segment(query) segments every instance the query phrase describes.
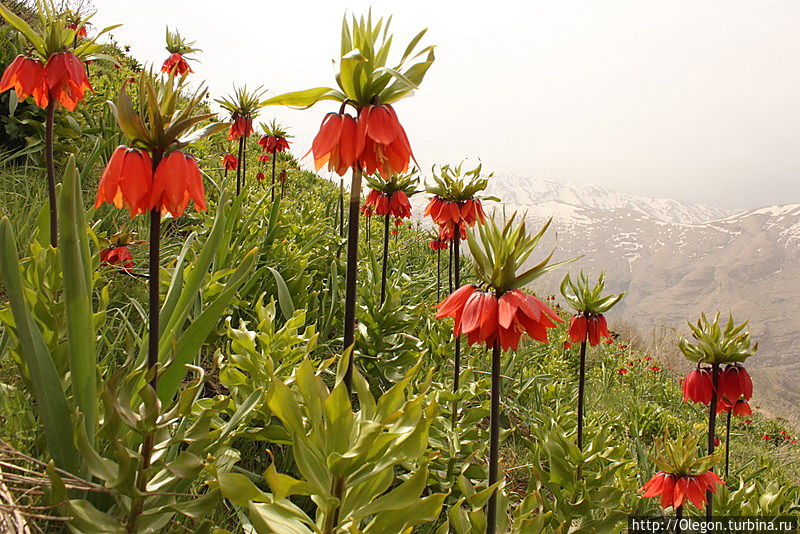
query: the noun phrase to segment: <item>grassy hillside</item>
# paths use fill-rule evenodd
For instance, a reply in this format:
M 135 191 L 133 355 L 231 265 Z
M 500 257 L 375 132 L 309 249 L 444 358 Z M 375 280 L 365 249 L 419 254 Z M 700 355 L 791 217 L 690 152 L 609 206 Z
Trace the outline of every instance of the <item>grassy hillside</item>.
M 147 365 L 148 229 L 145 219 L 107 205 L 93 209 L 99 176 L 121 136 L 103 101 L 115 99 L 125 79 L 142 69 L 113 44 L 108 50 L 122 59 L 122 68 L 97 67 L 96 93 L 73 115 L 59 110 L 56 118 L 61 134 L 56 160 L 63 206 L 79 208 L 60 228 L 66 230 L 86 212 L 79 234 L 86 247 L 75 254 L 86 271 L 70 271 L 69 244 L 47 247 L 42 125 L 0 106 L 9 139 L 0 158 L 0 215 L 8 219 L 2 225 L 3 290 L 0 311 L 0 408 L 0 520 L 9 520 L 13 511 L 43 531 L 105 532 L 292 532 L 483 533 L 488 473 L 491 354 L 480 345 L 463 347 L 460 389 L 453 393 L 453 321 L 435 318 L 435 304 L 448 293 L 447 250 L 442 253 L 441 297 L 437 297 L 437 254 L 429 248 L 429 230 L 418 223 L 398 225 L 390 241 L 386 300 L 380 301 L 382 228 L 380 218 L 360 219 L 356 341 L 352 356 L 342 347 L 346 247 L 339 184 L 301 168 L 292 154 L 277 155 L 277 171 L 287 170 L 286 191 L 272 202 L 268 182 L 256 180 L 256 172 L 266 169 L 254 136 L 248 142 L 248 170 L 241 195 L 234 195 L 234 175 L 220 168 L 221 155 L 235 149 L 222 132 L 186 148 L 202 167 L 208 209 L 161 220 L 161 304 L 163 331 L 157 388 L 152 388 L 154 370 Z M 643 499 L 639 489 L 658 469 L 649 457 L 659 436 L 703 436 L 708 421 L 705 406 L 683 403 L 679 378 L 694 364 L 669 361 L 628 335 L 608 312 L 613 338 L 588 350 L 585 450 L 576 447 L 578 348 L 565 345 L 570 315 L 561 296 L 541 295 L 564 321 L 548 332 L 548 344 L 524 338 L 518 351 L 502 354 L 500 532 L 623 532 L 626 516 L 664 513 L 655 499 Z M 775 515 L 800 512 L 800 453 L 793 430 L 757 411 L 750 417 L 731 420 L 730 472 L 713 503 L 718 514 Z M 83 332 L 96 346 L 91 372 L 97 386 L 97 426 L 86 427 L 74 370 L 74 339 Z M 67 315 L 75 310 L 71 289 L 76 280 L 86 284 L 87 318 L 77 334 Z M 38 399 L 64 398 L 67 416 L 52 422 L 70 434 L 55 438 L 43 420 L 51 407 Z M 100 261 L 100 254 L 111 245 L 126 244 L 134 258 L 130 269 Z M 70 473 L 47 464 L 58 454 L 55 444 L 79 458 Z M 43 363 L 52 366 L 51 397 L 38 391 Z M 345 391 L 342 380 L 348 356 L 356 361 L 352 393 Z M 564 266 L 525 290 L 553 286 L 569 268 Z M 462 262 L 461 283 L 478 282 L 470 260 Z M 725 418 L 721 417 L 716 432 L 725 445 Z M 70 196 L 70 184 L 80 188 L 83 204 Z M 310 140 L 296 140 L 293 148 L 298 155 Z M 41 344 L 28 342 L 39 331 Z

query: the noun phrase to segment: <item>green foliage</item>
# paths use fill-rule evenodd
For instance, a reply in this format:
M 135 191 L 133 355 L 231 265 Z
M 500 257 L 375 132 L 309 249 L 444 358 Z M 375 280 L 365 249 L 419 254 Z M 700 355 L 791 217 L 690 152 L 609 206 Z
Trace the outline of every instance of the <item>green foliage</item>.
M 521 269 L 536 247 L 552 221 L 548 220 L 538 233 L 532 236 L 528 235 L 524 219 L 515 225 L 516 212 L 514 213 L 501 228 L 493 218 L 489 218 L 486 224 L 478 225 L 478 231 L 468 232 L 468 241 L 473 260 L 473 265 L 478 279 L 501 294 L 516 288 L 524 286 L 546 273 L 578 259 L 577 258 L 552 264 L 549 264 L 555 249 L 542 261 L 518 276 L 517 271 Z
M 265 101 L 263 105 L 283 105 L 301 107 L 309 107 L 320 101 L 329 100 L 344 102 L 350 101 L 359 108 L 371 104 L 390 104 L 407 96 L 419 86 L 435 58 L 432 45 L 415 52 L 427 29 L 422 30 L 408 44 L 401 58 L 393 67 L 387 66 L 393 37 L 389 32 L 391 17 L 385 21 L 382 17 L 373 22 L 371 11 L 366 18 L 353 16 L 349 24 L 346 15 L 342 22 L 340 66 L 335 78 L 340 90 L 327 87 L 321 87 L 278 95 Z M 421 58 L 421 61 L 407 65 Z
M 620 301 L 625 294 L 624 292 L 616 295 L 602 295 L 605 283 L 605 275 L 602 271 L 595 286 L 590 288 L 590 282 L 581 270 L 578 280 L 574 283 L 567 272 L 561 284 L 560 289 L 569 306 L 579 313 L 602 314 L 608 311 Z
M 235 473 L 218 475 L 217 484 L 223 495 L 235 505 L 247 509 L 247 516 L 257 533 L 338 533 L 350 532 L 357 533 L 402 532 L 413 525 L 436 520 L 446 495 L 442 493 L 422 496 L 429 475 L 425 461 L 419 462 L 427 446 L 429 428 L 436 414 L 436 406 L 423 388 L 419 393 L 412 393 L 410 383 L 419 368 L 412 369 L 407 376 L 378 399 L 373 397 L 364 378 L 357 374 L 354 381 L 361 410 L 354 413 L 340 375 L 331 391 L 308 359 L 304 359 L 290 380 L 272 379 L 268 395 L 268 407 L 289 432 L 293 457 L 302 479 L 278 473 L 273 464 L 263 473 L 272 493 L 264 493 L 245 476 Z M 317 506 L 316 519 L 312 518 L 287 499 L 293 496 L 310 496 Z M 413 469 L 402 468 L 408 463 L 415 464 Z
M 749 334 L 746 330 L 747 322 L 736 326 L 731 315 L 723 328 L 719 323 L 720 315 L 718 312 L 713 321 L 709 321 L 703 313 L 696 324 L 689 323 L 695 344 L 683 337 L 679 342 L 679 347 L 688 360 L 708 364 L 721 364 L 737 362 L 742 362 L 757 352 L 758 344 L 751 345 Z

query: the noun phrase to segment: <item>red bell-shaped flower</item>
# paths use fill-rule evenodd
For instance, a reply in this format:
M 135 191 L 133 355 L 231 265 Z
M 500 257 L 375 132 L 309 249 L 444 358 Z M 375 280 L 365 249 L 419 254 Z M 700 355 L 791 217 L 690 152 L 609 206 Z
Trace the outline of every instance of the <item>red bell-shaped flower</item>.
M 96 197 L 95 208 L 106 202 L 114 205 L 118 208 L 128 207 L 131 217 L 151 210 L 150 191 L 153 182 L 152 161 L 148 152 L 135 148 L 131 148 L 124 146 L 119 146 L 114 152 L 108 162 L 100 181 Z
M 71 52 L 60 52 L 50 56 L 45 67 L 45 73 L 50 99 L 57 101 L 70 111 L 74 111 L 79 101 L 84 98 L 86 90 L 93 91 L 82 62 Z
M 384 177 L 407 172 L 410 160 L 414 157 L 406 134 L 391 105 L 369 105 L 360 109 L 358 118 L 359 136 L 363 138 L 363 151 L 359 151 L 360 156 L 358 160 L 364 170 L 369 174 L 379 173 Z
M 691 501 L 696 507 L 701 508 L 706 504 L 706 490 L 716 493 L 718 485 L 724 483 L 712 470 L 696 476 L 666 473 L 662 471 L 657 473 L 639 490 L 644 492 L 643 497 L 648 498 L 660 496 L 661 506 L 665 509 L 669 507 L 677 508 Z
M 46 108 L 48 104 L 49 93 L 45 73 L 45 67 L 41 61 L 20 55 L 18 55 L 5 70 L 0 81 L 0 93 L 13 87 L 19 100 L 23 100 L 29 96 L 32 96 L 36 105 L 42 108 Z
M 284 137 L 271 135 L 264 135 L 258 141 L 264 151 L 273 154 L 283 152 L 289 148 L 288 140 Z
M 256 175 L 256 179 L 259 181 L 263 181 L 265 180 L 265 176 L 263 172 L 258 172 Z
M 495 293 L 479 290 L 476 285 L 469 284 L 459 288 L 438 305 L 437 318 L 448 317 L 454 318 L 454 335 L 467 334 L 467 344 L 484 343 L 490 348 L 497 339 L 504 350 L 517 349 L 520 338 L 523 332 L 542 342 L 547 342 L 547 329 L 555 326 L 554 321 L 562 322 L 560 318 L 543 302 L 534 296 L 515 289 L 507 292 L 498 299 Z
M 682 383 L 682 387 L 684 395 L 683 402 L 691 401 L 708 405 L 711 401 L 714 388 L 710 368 L 695 368 L 685 377 Z
M 132 255 L 127 247 L 128 246 L 114 246 L 108 247 L 100 251 L 100 261 L 112 265 L 121 265 L 125 270 L 129 270 L 133 268 L 134 264 Z
M 719 380 L 719 394 L 726 397 L 730 400 L 738 400 L 741 396 L 746 400 L 750 400 L 752 396 L 753 388 L 751 377 L 744 367 L 738 364 L 729 365 L 720 373 Z
M 176 150 L 164 157 L 157 167 L 154 177 L 150 200 L 151 205 L 155 208 L 160 208 L 162 212 L 168 211 L 174 216 L 181 216 L 188 205 L 190 199 L 194 202 L 195 208 L 199 210 L 205 210 L 206 206 L 201 174 L 196 161 L 192 156 Z
M 232 170 L 236 170 L 238 166 L 238 158 L 230 154 L 225 154 L 223 157 L 223 163 L 224 169 L 229 171 Z
M 327 164 L 329 170 L 343 176 L 355 163 L 364 146 L 364 136 L 357 133 L 358 126 L 354 117 L 345 113 L 328 113 L 323 120 L 319 130 L 312 144 L 311 150 L 313 154 L 316 169 L 318 170 Z
M 249 117 L 236 116 L 233 120 L 230 127 L 228 135 L 228 140 L 237 140 L 244 137 L 249 137 L 253 132 L 253 119 Z
M 166 59 L 162 66 L 162 72 L 171 73 L 175 75 L 180 76 L 186 73 L 192 73 L 193 71 L 188 62 L 183 55 L 177 52 L 174 52 Z

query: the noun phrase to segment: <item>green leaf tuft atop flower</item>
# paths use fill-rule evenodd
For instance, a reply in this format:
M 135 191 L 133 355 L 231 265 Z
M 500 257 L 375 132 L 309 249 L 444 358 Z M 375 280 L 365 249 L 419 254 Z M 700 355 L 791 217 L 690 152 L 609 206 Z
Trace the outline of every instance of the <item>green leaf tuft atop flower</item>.
M 601 314 L 606 312 L 618 303 L 626 293 L 602 295 L 606 278 L 602 270 L 597 282 L 592 288 L 587 276 L 581 271 L 577 280 L 573 282 L 568 272 L 560 285 L 560 290 L 562 294 L 571 308 L 580 313 L 595 314 Z
M 171 32 L 167 26 L 166 31 L 166 48 L 169 53 L 177 53 L 185 56 L 189 54 L 202 51 L 200 49 L 193 46 L 197 43 L 194 41 L 189 42 L 181 36 L 177 30 Z
M 666 435 L 655 439 L 655 449 L 658 454 L 649 456 L 659 469 L 665 473 L 684 476 L 697 476 L 705 473 L 717 464 L 717 459 L 714 455 L 698 457 L 698 436 L 688 437 L 679 436 L 674 440 L 668 439 Z
M 115 59 L 100 52 L 101 46 L 96 44 L 96 40 L 102 35 L 120 26 L 115 25 L 104 28 L 91 38 L 82 40 L 79 45 L 75 46 L 77 37 L 85 35 L 85 28 L 93 14 L 83 17 L 74 11 L 57 9 L 51 0 L 37 0 L 36 9 L 39 21 L 36 29 L 14 13 L 0 1 L 0 14 L 8 23 L 12 27 L 19 32 L 31 47 L 32 56 L 46 63 L 53 54 L 65 52 L 71 52 L 78 58 L 82 60 L 103 59 L 110 60 L 116 63 Z
M 426 191 L 446 201 L 459 202 L 478 199 L 499 201 L 496 197 L 479 196 L 478 193 L 485 190 L 493 173 L 482 177 L 482 163 L 471 170 L 463 170 L 464 161 L 455 166 L 447 164 L 432 168 L 434 184 L 426 186 Z
M 373 22 L 371 10 L 366 17 L 344 17 L 342 24 L 339 70 L 335 76 L 338 88 L 320 87 L 278 95 L 265 101 L 264 105 L 282 105 L 302 107 L 309 107 L 320 101 L 328 100 L 351 103 L 357 108 L 373 104 L 390 104 L 410 95 L 418 87 L 435 58 L 433 45 L 417 50 L 417 46 L 428 29 L 423 29 L 409 42 L 400 59 L 390 66 L 389 55 L 393 37 L 389 32 L 391 17 L 386 20 L 379 18 Z
M 757 352 L 758 344 L 751 345 L 750 334 L 746 331 L 747 321 L 736 326 L 731 314 L 724 328 L 719 323 L 720 316 L 718 312 L 713 321 L 709 321 L 705 314 L 701 314 L 700 318 L 696 324 L 689 323 L 694 343 L 683 337 L 679 342 L 679 348 L 690 361 L 709 364 L 720 364 L 742 362 Z
M 468 241 L 477 277 L 483 282 L 500 294 L 524 286 L 544 274 L 578 259 L 578 258 L 550 264 L 554 251 L 549 254 L 544 260 L 519 275 L 516 274 L 523 266 L 540 241 L 553 220 L 548 220 L 538 233 L 532 236 L 527 233 L 524 217 L 518 223 L 516 211 L 501 228 L 493 218 L 489 218 L 486 224 L 478 225 L 477 229 L 469 232 Z
M 132 145 L 153 152 L 165 153 L 173 149 L 178 149 L 225 128 L 225 123 L 214 123 L 200 128 L 199 124 L 214 117 L 214 113 L 195 113 L 205 94 L 205 87 L 199 87 L 186 100 L 182 109 L 178 109 L 179 102 L 186 89 L 185 76 L 177 77 L 171 75 L 158 77 L 154 76 L 152 72 L 142 71 L 134 82 L 138 90 L 139 105 L 136 109 L 127 91 L 128 82 L 121 88 L 116 104 L 108 102 L 121 129 Z

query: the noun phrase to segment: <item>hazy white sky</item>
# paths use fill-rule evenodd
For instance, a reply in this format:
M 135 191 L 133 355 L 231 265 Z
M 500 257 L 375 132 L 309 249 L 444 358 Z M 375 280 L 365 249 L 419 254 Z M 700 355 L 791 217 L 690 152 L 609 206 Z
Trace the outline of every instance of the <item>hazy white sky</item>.
M 401 49 L 418 30 L 428 26 L 427 43 L 437 44 L 437 58 L 417 94 L 395 105 L 420 163 L 426 169 L 435 162 L 456 162 L 466 156 L 480 157 L 488 169 L 528 176 L 588 182 L 633 193 L 741 208 L 800 201 L 800 0 L 632 0 L 436 2 L 432 0 L 357 1 L 161 0 L 95 0 L 97 25 L 124 23 L 113 35 L 140 60 L 161 63 L 165 59 L 164 34 L 165 24 L 198 42 L 200 63 L 193 64 L 197 77 L 206 80 L 214 96 L 230 92 L 233 84 L 262 85 L 273 94 L 334 83 L 332 61 L 338 53 L 341 18 L 346 9 L 359 14 L 371 7 L 376 15 L 394 15 L 395 47 Z M 323 115 L 336 106 L 322 102 L 307 112 L 267 107 L 261 115 L 266 120 L 276 117 L 295 134 L 294 152 L 301 155 L 307 150 Z

